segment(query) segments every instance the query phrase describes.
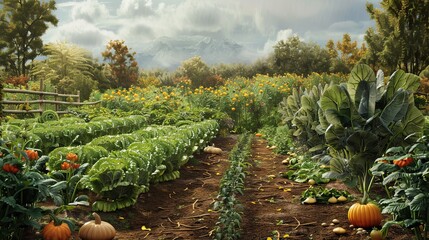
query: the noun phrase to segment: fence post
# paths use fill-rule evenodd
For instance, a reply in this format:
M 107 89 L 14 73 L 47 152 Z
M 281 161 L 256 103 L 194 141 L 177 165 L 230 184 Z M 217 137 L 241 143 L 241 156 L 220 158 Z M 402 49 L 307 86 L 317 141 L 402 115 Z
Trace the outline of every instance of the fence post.
M 55 86 L 54 91 L 56 94 L 55 96 L 54 94 L 54 99 L 56 103 L 58 99 L 58 90 Z M 58 105 L 59 104 L 55 103 L 55 111 L 58 112 Z
M 77 91 L 78 99 L 79 104 L 80 102 L 80 90 Z
M 39 102 L 39 108 L 43 113 L 43 92 L 42 94 L 43 90 L 44 90 L 43 78 L 41 78 L 40 83 L 40 90 L 38 91 L 42 92 L 39 94 L 39 100 L 41 100 L 41 102 Z

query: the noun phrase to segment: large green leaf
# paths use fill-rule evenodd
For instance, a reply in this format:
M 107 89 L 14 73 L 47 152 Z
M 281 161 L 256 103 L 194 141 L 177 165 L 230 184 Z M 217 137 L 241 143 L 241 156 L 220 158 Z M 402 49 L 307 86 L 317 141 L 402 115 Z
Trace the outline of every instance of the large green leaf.
M 365 100 L 365 104 L 367 104 L 367 113 L 369 118 L 374 114 L 375 110 L 375 105 L 377 96 L 376 83 L 376 78 L 374 72 L 368 65 L 362 64 L 357 64 L 352 70 L 350 74 L 347 84 L 347 89 L 350 96 L 355 106 L 359 106 L 361 103 L 363 90 L 367 91 L 366 94 L 367 99 Z M 366 82 L 366 84 L 362 84 L 362 80 Z M 361 88 L 365 85 L 364 89 Z
M 354 132 L 347 138 L 346 146 L 347 144 L 347 150 L 351 152 L 352 153 L 365 153 L 370 155 L 374 155 L 374 158 L 370 160 L 374 161 L 377 156 L 375 155 L 378 153 L 378 149 L 377 145 L 378 141 L 378 137 L 374 133 L 366 131 L 359 130 Z
M 410 203 L 410 209 L 413 211 L 418 211 L 427 210 L 428 197 L 427 194 L 421 193 L 417 195 L 416 195 Z
M 323 109 L 326 119 L 329 123 L 333 125 L 346 126 L 351 126 L 351 119 L 353 107 L 350 99 L 345 89 L 341 86 L 337 85 L 333 85 L 326 90 L 322 96 L 320 102 L 321 108 Z
M 405 90 L 409 91 L 413 93 L 417 90 L 420 85 L 420 81 L 418 76 L 410 73 L 406 73 L 402 70 L 396 70 L 391 76 L 389 82 L 387 86 L 387 90 L 386 95 L 387 101 L 390 101 L 394 96 L 397 91 L 401 88 Z
M 382 120 L 385 125 L 389 125 L 393 122 L 395 122 L 403 119 L 406 115 L 409 105 L 408 101 L 409 93 L 403 89 L 399 89 L 397 93 L 395 94 L 393 98 L 386 106 L 382 111 L 381 115 L 380 116 L 380 120 Z
M 402 139 L 410 135 L 414 135 L 416 136 L 409 140 L 412 140 L 418 138 L 422 134 L 425 121 L 425 119 L 422 113 L 417 107 L 413 106 L 411 106 L 408 110 L 408 111 L 404 119 L 403 119 L 394 125 L 392 129 L 396 134 L 396 135 Z
M 361 116 L 366 119 L 372 116 L 374 114 L 370 115 L 369 104 L 370 97 L 369 96 L 370 91 L 370 87 L 368 83 L 366 81 L 362 81 L 360 82 L 359 82 L 357 90 L 355 95 L 356 103 L 358 103 L 358 111 Z

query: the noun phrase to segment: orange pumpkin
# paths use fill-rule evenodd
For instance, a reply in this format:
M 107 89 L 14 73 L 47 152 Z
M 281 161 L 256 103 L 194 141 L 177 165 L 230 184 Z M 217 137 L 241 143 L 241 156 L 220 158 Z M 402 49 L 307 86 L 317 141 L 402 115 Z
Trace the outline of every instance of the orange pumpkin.
M 72 161 L 76 161 L 78 160 L 78 156 L 74 153 L 69 152 L 68 154 L 67 152 L 66 159 Z
M 44 240 L 67 240 L 71 238 L 71 231 L 68 225 L 68 224 L 65 223 L 61 221 L 52 221 L 44 227 L 42 231 L 42 235 Z
M 393 164 L 399 166 L 401 168 L 406 166 L 412 163 L 413 162 L 413 158 L 411 157 L 407 157 L 403 159 L 395 160 L 394 159 Z
M 357 227 L 367 228 L 371 228 L 380 225 L 382 220 L 382 216 L 380 208 L 376 205 L 372 203 L 363 204 L 359 203 L 355 203 L 349 208 L 348 215 L 348 219 L 351 224 Z

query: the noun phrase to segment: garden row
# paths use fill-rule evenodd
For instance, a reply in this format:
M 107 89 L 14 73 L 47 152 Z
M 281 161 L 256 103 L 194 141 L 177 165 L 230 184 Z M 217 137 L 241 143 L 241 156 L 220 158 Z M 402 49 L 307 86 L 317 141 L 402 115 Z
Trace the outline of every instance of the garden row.
M 186 124 L 180 126 L 151 126 L 125 134 L 107 135 L 96 138 L 84 145 L 56 148 L 46 156 L 39 157 L 40 151 L 32 149 L 10 139 L 6 142 L 2 140 L 0 164 L 3 168 L 0 172 L 0 208 L 5 209 L 0 216 L 1 239 L 19 239 L 26 227 L 41 228 L 41 218 L 48 214 L 55 215 L 73 205 L 92 203 L 92 208 L 96 211 L 111 211 L 133 205 L 136 201 L 139 194 L 148 190 L 150 183 L 171 180 L 180 176 L 179 169 L 191 158 L 192 154 L 206 146 L 218 133 L 219 125 L 215 120 L 208 120 L 196 123 Z M 101 124 L 77 124 L 83 127 L 115 124 L 118 129 L 131 122 L 133 129 L 144 122 L 140 116 L 132 116 L 130 120 L 115 121 L 103 120 Z M 54 211 L 39 207 L 36 203 L 43 202 L 51 198 L 57 206 Z M 111 127 L 101 127 L 102 131 L 118 131 Z M 67 125 L 62 133 L 72 133 L 67 129 L 74 129 Z M 94 192 L 90 198 L 83 194 L 87 192 Z M 33 128 L 33 132 L 40 128 Z M 71 227 L 74 225 L 69 221 Z
M 242 218 L 241 213 L 241 205 L 237 198 L 237 194 L 243 194 L 244 190 L 244 182 L 246 175 L 246 167 L 249 163 L 247 161 L 251 153 L 251 148 L 252 138 L 250 134 L 246 133 L 240 136 L 237 143 L 231 151 L 229 155 L 230 166 L 224 174 L 221 180 L 219 194 L 213 208 L 219 212 L 219 216 L 213 235 L 213 239 L 221 240 L 222 239 L 240 239 L 241 221 Z
M 420 84 L 418 76 L 398 70 L 386 80 L 381 71 L 376 76 L 371 68 L 365 65 L 357 65 L 352 71 L 346 84 L 332 84 L 320 85 L 305 89 L 295 90 L 279 106 L 285 126 L 290 132 L 289 138 L 298 139 L 308 151 L 309 157 L 302 158 L 298 163 L 293 165 L 296 171 L 288 171 L 285 176 L 303 181 L 308 181 L 308 170 L 318 170 L 311 178 L 321 183 L 329 179 L 339 179 L 347 185 L 360 191 L 362 195 L 361 201 L 351 207 L 348 216 L 350 223 L 359 227 L 369 228 L 382 226 L 382 213 L 392 214 L 392 218 L 386 219 L 383 226 L 384 235 L 386 235 L 389 227 L 394 224 L 412 229 L 418 239 L 427 239 L 428 206 L 429 196 L 426 192 L 428 184 L 426 177 L 428 169 L 427 152 L 427 119 L 416 106 L 413 96 Z M 386 193 L 379 203 L 375 205 L 372 189 L 374 185 L 384 186 Z M 308 190 L 302 197 L 316 197 L 317 193 Z M 381 206 L 381 211 L 377 205 Z

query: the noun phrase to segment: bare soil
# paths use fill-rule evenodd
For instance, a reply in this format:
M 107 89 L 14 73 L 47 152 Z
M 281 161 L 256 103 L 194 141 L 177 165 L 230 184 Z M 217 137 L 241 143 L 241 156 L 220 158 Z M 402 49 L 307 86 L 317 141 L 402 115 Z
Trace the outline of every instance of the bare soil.
M 229 166 L 228 155 L 237 140 L 237 135 L 229 135 L 225 137 L 219 137 L 212 142 L 217 146 L 223 149 L 223 153 L 219 155 L 200 153 L 181 170 L 181 178 L 172 181 L 151 185 L 149 192 L 142 194 L 134 206 L 111 213 L 100 213 L 103 220 L 112 224 L 117 230 L 116 240 L 146 239 L 197 240 L 212 239 L 212 231 L 215 227 L 219 214 L 212 209 L 219 190 L 220 181 L 223 174 Z M 242 239 L 249 240 L 265 240 L 269 237 L 280 239 L 314 239 L 318 240 L 341 239 L 348 239 L 355 240 L 370 239 L 368 234 L 357 234 L 356 229 L 350 228 L 347 219 L 348 208 L 354 203 L 302 205 L 299 198 L 302 192 L 310 186 L 305 183 L 297 183 L 282 177 L 281 173 L 287 170 L 287 166 L 281 163 L 286 156 L 276 154 L 266 147 L 268 143 L 263 139 L 257 137 L 253 140 L 251 164 L 247 169 L 244 195 L 238 197 L 242 205 Z M 67 214 L 77 220 L 79 225 L 92 219 L 90 207 L 78 207 Z M 388 239 L 399 240 L 413 238 L 409 231 L 395 226 L 389 231 Z M 339 182 L 331 182 L 326 186 L 352 191 Z M 343 227 L 348 232 L 340 236 L 332 232 L 333 227 Z M 321 223 L 331 223 L 333 219 L 337 219 L 341 222 L 333 226 L 323 227 Z M 76 231 L 74 239 L 78 239 Z

